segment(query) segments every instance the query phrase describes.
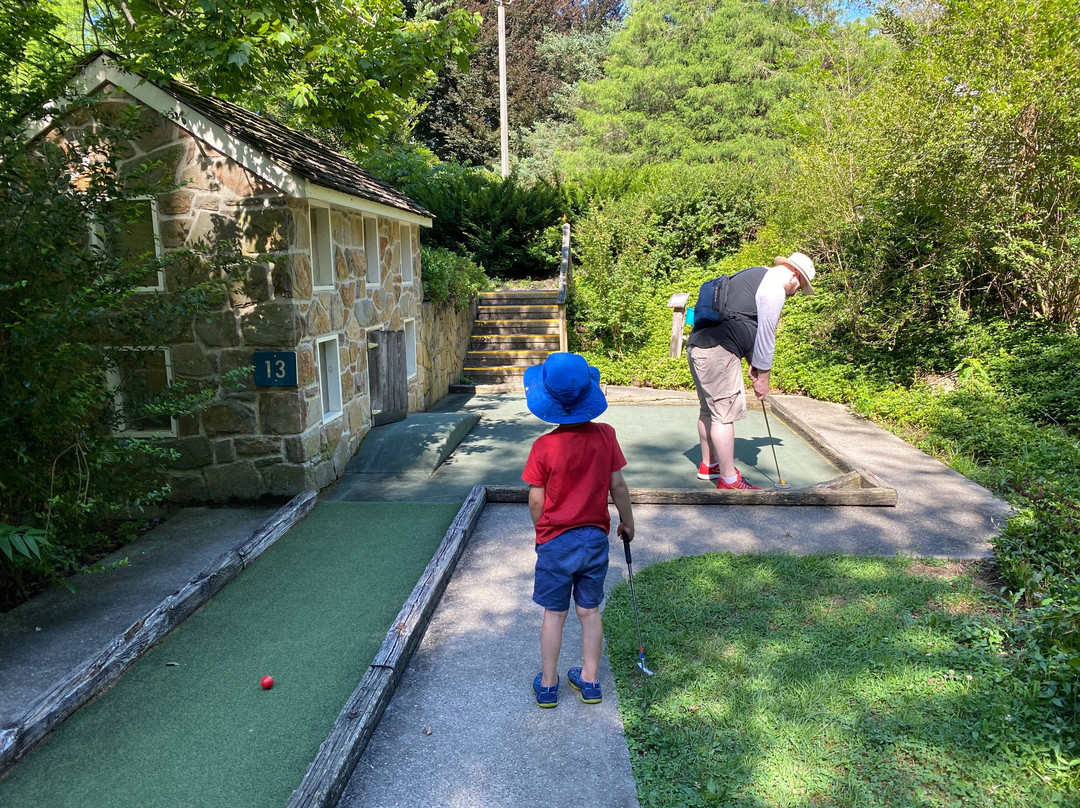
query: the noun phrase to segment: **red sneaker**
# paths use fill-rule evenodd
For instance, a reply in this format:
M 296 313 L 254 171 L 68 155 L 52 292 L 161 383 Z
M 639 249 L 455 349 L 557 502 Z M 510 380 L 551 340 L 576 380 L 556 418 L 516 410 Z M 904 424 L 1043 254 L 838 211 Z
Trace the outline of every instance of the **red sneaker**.
M 759 486 L 754 486 L 746 482 L 742 477 L 740 472 L 736 470 L 737 480 L 733 483 L 727 483 L 722 478 L 717 480 L 717 488 L 721 490 L 729 489 L 752 490 L 761 490 Z
M 701 480 L 716 480 L 720 479 L 720 473 L 719 464 L 707 465 L 704 463 L 700 463 L 697 475 L 697 478 Z

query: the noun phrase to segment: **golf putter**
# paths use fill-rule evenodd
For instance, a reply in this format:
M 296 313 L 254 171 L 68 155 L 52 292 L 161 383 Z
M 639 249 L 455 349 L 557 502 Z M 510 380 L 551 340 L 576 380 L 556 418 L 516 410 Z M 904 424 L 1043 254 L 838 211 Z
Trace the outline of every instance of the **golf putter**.
M 630 547 L 630 542 L 623 533 L 619 533 L 624 545 L 624 552 L 628 570 L 628 577 L 631 594 L 639 648 L 639 661 L 636 667 L 642 671 L 646 676 L 653 676 L 655 673 L 645 666 L 645 661 L 644 650 L 641 635 L 640 623 L 633 580 L 632 567 L 632 561 Z
M 764 399 L 761 404 L 770 443 L 774 457 L 774 462 L 776 465 L 777 475 L 779 482 L 774 485 L 775 489 L 786 490 L 792 487 L 784 481 L 779 469 L 775 448 L 775 444 L 772 437 L 767 413 L 767 409 Z

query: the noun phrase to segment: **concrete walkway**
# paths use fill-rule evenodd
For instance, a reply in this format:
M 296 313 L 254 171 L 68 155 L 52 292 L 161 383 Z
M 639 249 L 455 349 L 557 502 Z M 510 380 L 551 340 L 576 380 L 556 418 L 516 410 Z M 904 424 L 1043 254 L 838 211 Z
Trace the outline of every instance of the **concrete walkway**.
M 534 704 L 530 684 L 539 666 L 538 637 L 541 613 L 531 601 L 533 531 L 525 505 L 488 505 L 416 653 L 340 804 L 344 806 L 496 806 L 510 808 L 575 804 L 584 794 L 594 806 L 629 806 L 637 803 L 608 660 L 601 665 L 604 702 L 585 706 L 564 686 L 557 710 L 541 710 Z M 843 407 L 787 396 L 782 401 L 857 466 L 866 467 L 899 492 L 898 507 L 636 506 L 635 568 L 672 557 L 724 550 L 739 552 L 832 552 L 983 557 L 1009 511 L 1006 503 Z M 188 509 L 121 552 L 132 564 L 111 574 L 86 577 L 77 597 L 54 591 L 0 617 L 0 727 L 70 670 L 204 568 L 206 562 L 248 538 L 275 508 Z M 378 461 L 360 462 L 323 498 L 461 499 L 477 483 L 520 485 L 520 472 L 533 439 L 548 428 L 527 413 L 522 396 L 456 397 L 444 400 L 434 415 L 449 416 L 445 434 L 419 418 L 412 424 L 424 451 L 395 433 L 393 453 L 428 461 L 444 458 L 452 441 L 457 448 L 435 473 L 392 462 L 385 447 L 368 446 Z M 603 419 L 615 424 L 630 463 L 625 475 L 634 487 L 685 487 L 694 485 L 696 402 L 687 396 L 608 390 L 613 406 Z M 764 428 L 752 415 L 737 431 L 738 462 L 746 475 L 767 486 L 775 471 Z M 801 450 L 789 430 L 771 420 L 783 473 L 796 477 Z M 581 633 L 572 615 L 566 630 L 560 672 L 578 663 Z M 626 575 L 621 551 L 615 546 L 608 585 Z M 478 413 L 482 416 L 469 432 L 460 425 Z M 806 474 L 828 476 L 827 468 Z
M 583 705 L 564 683 L 558 708 L 546 711 L 535 706 L 530 684 L 539 667 L 540 608 L 531 603 L 533 533 L 526 505 L 488 505 L 426 633 L 339 805 L 350 807 L 415 808 L 438 805 L 453 808 L 537 808 L 580 803 L 613 808 L 638 805 L 608 660 L 600 667 L 605 700 L 599 705 Z M 740 506 L 636 506 L 635 569 L 662 559 L 717 551 L 818 553 L 827 552 L 985 557 L 991 553 L 988 542 L 1009 514 L 1007 505 L 953 471 L 840 406 L 786 396 L 783 400 L 853 462 L 879 475 L 900 492 L 897 508 Z M 581 635 L 575 616 L 568 617 L 559 672 L 579 663 Z M 617 542 L 612 549 L 608 587 L 625 577 L 625 564 Z

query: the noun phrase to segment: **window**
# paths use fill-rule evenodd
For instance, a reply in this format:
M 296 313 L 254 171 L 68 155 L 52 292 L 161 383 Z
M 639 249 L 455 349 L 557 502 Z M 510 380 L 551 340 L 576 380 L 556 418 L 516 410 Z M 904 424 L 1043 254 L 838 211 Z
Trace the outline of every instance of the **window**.
M 401 224 L 399 238 L 400 259 L 402 282 L 405 285 L 412 285 L 414 281 L 413 250 L 412 239 L 412 230 L 410 226 Z
M 365 218 L 363 222 L 364 226 L 364 246 L 366 258 L 366 279 L 368 284 L 379 284 L 381 280 L 381 274 L 379 250 L 379 241 L 377 220 L 373 218 Z
M 309 219 L 310 223 L 311 255 L 313 281 L 314 287 L 333 287 L 335 279 L 335 271 L 333 257 L 334 253 L 331 230 L 330 212 L 328 208 L 311 207 Z
M 169 349 L 146 349 L 134 348 L 120 352 L 116 366 L 108 370 L 108 381 L 114 392 L 114 404 L 118 419 L 118 432 L 135 436 L 166 435 L 176 435 L 176 421 L 169 413 L 154 412 L 155 406 L 172 382 L 171 355 Z
M 406 320 L 404 324 L 405 338 L 406 345 L 405 346 L 407 377 L 412 378 L 417 375 L 417 350 L 415 320 Z
M 324 423 L 340 416 L 342 409 L 342 394 L 338 337 L 335 335 L 317 340 L 316 344 L 318 365 L 320 378 L 321 397 Z
M 138 261 L 160 258 L 162 254 L 156 200 L 150 197 L 139 197 L 112 204 L 108 224 L 98 223 L 94 229 L 96 242 L 109 256 L 127 261 Z M 156 273 L 147 277 L 147 283 L 135 288 L 145 291 L 159 291 L 164 289 L 164 278 L 162 268 L 157 266 Z

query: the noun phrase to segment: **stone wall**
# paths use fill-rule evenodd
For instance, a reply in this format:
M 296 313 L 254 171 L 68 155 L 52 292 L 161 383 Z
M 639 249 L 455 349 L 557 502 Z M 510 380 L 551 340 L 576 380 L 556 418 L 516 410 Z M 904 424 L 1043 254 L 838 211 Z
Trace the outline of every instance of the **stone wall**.
M 423 303 L 423 331 L 425 338 L 419 349 L 421 370 L 421 389 L 417 391 L 419 400 L 414 404 L 410 398 L 410 409 L 425 410 L 431 407 L 448 393 L 450 385 L 458 382 L 462 374 L 478 303 L 474 300 L 472 304 L 459 310 L 447 302 L 436 306 L 429 302 Z
M 133 159 L 159 161 L 163 178 L 183 186 L 157 199 L 159 238 L 166 252 L 222 238 L 237 239 L 244 253 L 255 261 L 244 284 L 237 286 L 223 305 L 196 321 L 187 335 L 170 348 L 173 379 L 216 388 L 215 400 L 198 415 L 177 420 L 176 436 L 162 440 L 182 455 L 171 475 L 172 499 L 179 502 L 249 500 L 268 494 L 287 495 L 328 485 L 341 474 L 372 422 L 367 363 L 369 330 L 401 330 L 409 319 L 415 322 L 418 372 L 409 382 L 409 409 L 422 410 L 440 397 L 454 378 L 447 350 L 461 342 L 461 326 L 454 318 L 437 314 L 429 321 L 423 315 L 420 254 L 418 227 L 409 227 L 409 244 L 399 245 L 400 221 L 341 207 L 330 207 L 335 287 L 318 289 L 313 285 L 308 201 L 288 196 L 156 112 L 143 111 L 152 128 L 133 145 Z M 221 386 L 218 375 L 251 363 L 253 350 L 297 351 L 298 387 L 255 387 L 251 375 L 240 388 Z M 325 419 L 318 370 L 318 339 L 331 335 L 338 337 L 342 407 L 337 416 Z M 367 283 L 363 220 L 366 216 L 377 220 L 381 270 L 379 283 Z M 413 253 L 414 283 L 403 284 L 400 268 L 401 248 Z M 437 348 L 424 347 L 429 332 L 450 334 Z M 175 279 L 166 274 L 165 289 L 175 288 Z

